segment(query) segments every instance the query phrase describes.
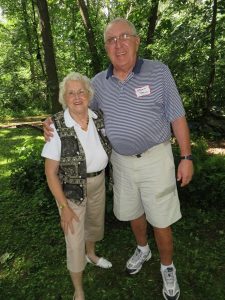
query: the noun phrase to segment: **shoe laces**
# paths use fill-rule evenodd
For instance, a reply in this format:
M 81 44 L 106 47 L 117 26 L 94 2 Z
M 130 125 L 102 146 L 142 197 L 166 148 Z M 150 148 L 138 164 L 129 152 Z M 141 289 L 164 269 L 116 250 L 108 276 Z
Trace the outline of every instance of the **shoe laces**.
M 142 254 L 142 253 L 140 249 L 136 248 L 135 252 L 132 258 L 132 260 L 137 261 L 141 258 Z
M 175 276 L 174 269 L 171 267 L 167 268 L 164 272 L 164 277 L 167 284 L 168 285 L 173 285 L 175 281 Z
M 141 251 L 140 249 L 136 248 L 136 249 L 132 257 L 131 258 L 131 262 L 133 263 L 137 263 L 138 261 L 142 261 L 145 257 L 146 254 Z

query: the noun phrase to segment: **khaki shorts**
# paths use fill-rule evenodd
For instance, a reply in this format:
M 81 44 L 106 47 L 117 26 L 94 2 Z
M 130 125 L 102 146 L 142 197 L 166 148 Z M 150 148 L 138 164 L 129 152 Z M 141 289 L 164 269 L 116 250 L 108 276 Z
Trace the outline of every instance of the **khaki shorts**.
M 141 157 L 120 155 L 114 151 L 112 153 L 111 160 L 113 167 L 113 173 L 114 185 L 113 189 L 114 193 L 114 213 L 117 218 L 122 221 L 128 221 L 136 219 L 145 213 L 147 220 L 153 227 L 164 228 L 169 226 L 181 218 L 180 205 L 176 185 L 174 161 L 170 142 L 166 142 L 151 148 L 142 154 Z
M 79 222 L 73 221 L 74 234 L 73 235 L 69 229 L 69 234 L 65 236 L 67 255 L 67 268 L 72 272 L 80 272 L 84 270 L 86 264 L 85 253 L 85 241 L 93 241 L 95 242 L 103 239 L 104 233 L 105 200 L 105 176 L 104 171 L 101 174 L 95 177 L 87 178 L 87 199 L 84 200 L 81 205 L 77 205 L 69 200 L 68 203 L 70 207 L 71 207 L 78 216 L 80 220 Z

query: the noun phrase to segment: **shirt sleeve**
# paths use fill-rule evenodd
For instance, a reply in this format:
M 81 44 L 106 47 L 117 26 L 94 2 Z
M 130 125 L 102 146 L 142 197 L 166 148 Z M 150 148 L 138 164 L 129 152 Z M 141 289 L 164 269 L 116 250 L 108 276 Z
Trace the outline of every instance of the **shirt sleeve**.
M 61 153 L 61 141 L 54 125 L 55 124 L 51 124 L 51 126 L 54 130 L 53 135 L 53 137 L 51 137 L 50 141 L 46 142 L 44 146 L 42 151 L 41 156 L 45 158 L 51 159 L 56 161 L 60 161 Z
M 174 79 L 169 69 L 165 64 L 163 69 L 164 79 L 164 86 L 165 112 L 167 120 L 170 122 L 174 121 L 176 119 L 181 117 L 185 115 L 185 111 L 183 106 L 182 101 L 180 96 Z

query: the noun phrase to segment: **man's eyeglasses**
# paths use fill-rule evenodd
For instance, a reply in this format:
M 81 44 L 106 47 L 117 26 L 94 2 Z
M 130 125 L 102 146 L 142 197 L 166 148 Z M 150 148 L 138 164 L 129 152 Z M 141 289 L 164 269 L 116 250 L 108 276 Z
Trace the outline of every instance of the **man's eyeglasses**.
M 86 96 L 88 92 L 89 91 L 85 90 L 82 89 L 77 91 L 71 90 L 67 91 L 67 95 L 70 96 L 74 96 L 78 98 L 82 98 Z
M 116 36 L 108 38 L 106 41 L 106 44 L 112 46 L 110 45 L 115 45 L 118 41 L 123 42 L 124 42 L 131 39 L 131 37 L 136 37 L 136 35 L 132 34 L 124 33 L 120 35 L 116 37 Z

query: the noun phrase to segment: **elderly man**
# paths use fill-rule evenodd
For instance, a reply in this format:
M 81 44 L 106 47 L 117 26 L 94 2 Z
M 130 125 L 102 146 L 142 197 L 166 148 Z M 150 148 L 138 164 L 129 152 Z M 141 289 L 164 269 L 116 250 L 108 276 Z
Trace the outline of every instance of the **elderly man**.
M 177 193 L 173 158 L 169 141 L 171 136 L 170 123 L 179 145 L 181 158 L 177 174 L 177 179 L 183 187 L 190 182 L 193 172 L 193 168 L 190 144 L 189 131 L 185 117 L 185 113 L 174 81 L 168 68 L 163 63 L 137 58 L 137 52 L 139 47 L 140 39 L 133 24 L 124 19 L 115 19 L 107 25 L 104 34 L 105 48 L 111 63 L 108 69 L 96 75 L 92 80 L 95 90 L 95 96 L 91 106 L 102 110 L 104 114 L 106 133 L 112 145 L 113 149 L 111 160 L 113 166 L 114 186 L 114 213 L 119 220 L 131 222 L 131 227 L 137 242 L 137 247 L 133 255 L 128 261 L 126 267 L 129 274 L 135 274 L 139 272 L 144 262 L 150 259 L 151 253 L 147 239 L 147 221 L 153 226 L 155 237 L 161 260 L 161 270 L 163 281 L 163 295 L 165 299 L 178 299 L 180 292 L 176 277 L 176 271 L 172 260 L 173 252 L 173 245 L 171 225 L 181 218 L 180 208 Z
M 190 182 L 193 174 L 193 166 L 191 152 L 189 132 L 182 103 L 173 78 L 168 67 L 157 61 L 152 61 L 138 58 L 137 54 L 140 42 L 134 25 L 125 19 L 117 18 L 107 25 L 104 34 L 105 48 L 111 63 L 108 69 L 96 75 L 92 81 L 95 91 L 95 95 L 91 105 L 92 109 L 102 109 L 104 116 L 106 133 L 112 145 L 113 149 L 111 160 L 113 168 L 114 189 L 114 214 L 120 221 L 129 221 L 137 243 L 137 247 L 131 258 L 127 261 L 126 268 L 128 273 L 132 275 L 138 273 L 142 267 L 143 263 L 151 258 L 151 251 L 148 244 L 147 229 L 147 221 L 152 225 L 161 261 L 161 271 L 163 282 L 163 295 L 165 299 L 179 299 L 180 291 L 173 262 L 173 243 L 171 225 L 181 218 L 180 206 L 176 186 L 176 179 L 184 186 Z M 180 147 L 180 161 L 176 178 L 174 164 L 170 141 L 171 134 L 170 124 Z

